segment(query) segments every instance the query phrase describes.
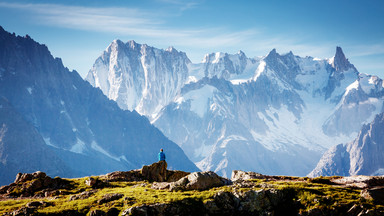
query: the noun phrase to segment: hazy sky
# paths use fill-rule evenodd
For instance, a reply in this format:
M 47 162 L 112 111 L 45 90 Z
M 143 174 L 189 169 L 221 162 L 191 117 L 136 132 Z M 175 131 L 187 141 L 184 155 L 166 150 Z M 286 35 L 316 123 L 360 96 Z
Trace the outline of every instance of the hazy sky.
M 380 0 L 320 0 L 316 1 L 306 0 L 248 0 L 225 1 L 221 0 L 198 0 L 194 1 L 174 0 L 112 0 L 108 1 L 94 0 L 90 1 L 68 0 L 36 0 L 30 1 L 0 0 L 0 24 L 5 30 L 21 35 L 28 34 L 39 43 L 46 44 L 55 58 L 59 56 L 70 70 L 75 69 L 84 77 L 102 51 L 115 39 L 120 39 L 125 42 L 130 40 L 164 49 L 170 46 L 187 53 L 192 62 L 200 62 L 206 53 L 221 52 L 235 53 L 242 49 L 248 57 L 265 56 L 274 48 L 281 54 L 291 51 L 296 55 L 329 58 L 334 55 L 336 46 L 341 46 L 345 54 L 360 72 L 378 75 L 384 79 L 384 1 Z

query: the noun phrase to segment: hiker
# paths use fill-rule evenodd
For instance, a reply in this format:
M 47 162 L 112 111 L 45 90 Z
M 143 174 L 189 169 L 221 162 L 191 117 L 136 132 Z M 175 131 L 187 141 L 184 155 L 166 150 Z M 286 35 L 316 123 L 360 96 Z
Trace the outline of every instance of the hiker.
M 163 149 L 160 149 L 160 151 L 158 155 L 159 161 L 165 161 L 166 157 L 163 151 Z

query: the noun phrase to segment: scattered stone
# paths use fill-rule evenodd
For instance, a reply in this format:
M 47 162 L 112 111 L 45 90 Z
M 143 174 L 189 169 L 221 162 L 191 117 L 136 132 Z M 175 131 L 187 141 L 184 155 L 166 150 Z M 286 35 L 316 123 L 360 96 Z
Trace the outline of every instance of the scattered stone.
M 27 202 L 26 207 L 31 208 L 37 208 L 41 206 L 45 207 L 46 205 L 47 207 L 48 203 L 43 201 L 33 201 L 28 203 Z
M 237 170 L 233 170 L 232 173 L 231 177 L 231 181 L 243 181 L 253 179 L 264 179 L 267 177 L 259 173 L 253 172 L 248 172 Z
M 85 191 L 79 194 L 73 195 L 70 197 L 69 201 L 71 201 L 81 199 L 86 199 L 88 198 L 97 192 L 97 190 L 93 190 L 89 191 Z
M 152 189 L 163 190 L 169 190 L 170 188 L 171 183 L 167 182 L 154 182 L 151 187 Z
M 97 182 L 95 178 L 89 177 L 89 178 L 85 180 L 85 184 L 90 187 L 91 187 L 95 186 Z
M 7 215 L 18 216 L 24 216 L 35 215 L 36 213 L 36 212 L 35 208 L 22 207 L 14 211 Z
M 115 194 L 107 194 L 103 196 L 103 198 L 97 201 L 99 203 L 97 204 L 102 204 L 107 203 L 112 201 L 117 200 L 123 197 L 125 195 L 121 194 L 113 193 Z

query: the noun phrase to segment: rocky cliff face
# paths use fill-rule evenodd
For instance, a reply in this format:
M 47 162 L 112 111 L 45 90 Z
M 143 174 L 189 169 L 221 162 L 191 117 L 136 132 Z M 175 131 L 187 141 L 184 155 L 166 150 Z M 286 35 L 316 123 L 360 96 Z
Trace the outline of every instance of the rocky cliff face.
M 184 60 L 186 70 L 165 70 L 164 74 L 174 74 L 164 80 L 150 81 L 148 85 L 163 86 L 157 89 L 166 89 L 171 86 L 175 87 L 174 96 L 158 90 L 152 95 L 167 95 L 167 100 L 152 100 L 150 107 L 157 105 L 159 112 L 142 112 L 147 109 L 143 105 L 135 109 L 140 113 L 145 114 L 164 134 L 183 148 L 189 158 L 203 170 L 213 170 L 226 177 L 235 169 L 246 169 L 271 174 L 306 175 L 313 169 L 324 151 L 335 144 L 347 142 L 355 138 L 362 125 L 371 121 L 375 115 L 381 112 L 384 99 L 383 94 L 382 80 L 377 77 L 359 73 L 345 56 L 341 48 L 337 46 L 335 56 L 329 59 L 319 59 L 295 56 L 292 52 L 282 55 L 274 49 L 267 56 L 258 58 L 248 58 L 241 50 L 238 54 L 217 53 L 207 54 L 201 63 L 196 64 Z M 88 75 L 103 80 L 111 74 L 121 74 L 134 80 L 135 74 L 145 70 L 139 69 L 134 72 L 130 69 L 116 70 L 97 60 Z M 170 68 L 180 69 L 180 56 L 185 56 L 180 54 L 165 61 L 156 61 L 156 65 L 174 65 Z M 129 57 L 121 57 L 116 65 L 127 65 Z M 108 48 L 103 55 L 116 55 L 115 51 Z M 123 56 L 133 56 L 135 52 L 129 49 Z M 177 80 L 173 78 L 176 73 L 185 78 Z M 87 78 L 94 86 L 93 78 Z M 167 53 L 165 49 L 158 53 Z M 105 73 L 104 67 L 110 68 Z M 126 105 L 118 105 L 126 109 Z M 128 42 L 125 47 L 133 42 Z
M 12 181 L 18 171 L 31 172 L 38 170 L 44 170 L 51 175 L 57 176 L 62 175 L 73 176 L 69 174 L 73 171 L 57 156 L 53 150 L 46 145 L 42 137 L 38 132 L 35 127 L 25 120 L 22 115 L 18 113 L 4 97 L 0 97 L 0 173 L 1 185 Z
M 327 151 L 322 157 L 316 168 L 308 175 L 312 176 L 326 176 L 339 175 L 343 176 L 356 175 L 384 175 L 384 137 L 383 133 L 384 127 L 384 112 L 375 117 L 375 119 L 369 124 L 363 126 L 356 139 L 352 142 L 345 144 L 340 144 Z
M 156 160 L 158 150 L 163 147 L 168 155 L 168 161 L 171 167 L 179 167 L 186 170 L 197 170 L 196 166 L 190 162 L 181 149 L 175 144 L 169 140 L 144 117 L 135 112 L 121 110 L 114 101 L 110 101 L 100 90 L 94 88 L 87 82 L 82 79 L 76 71 L 71 72 L 63 66 L 61 60 L 52 56 L 45 45 L 38 44 L 29 37 L 22 37 L 13 35 L 0 28 L 0 96 L 6 99 L 13 108 L 24 120 L 35 131 L 28 134 L 34 137 L 31 141 L 27 141 L 21 136 L 13 138 L 12 142 L 20 148 L 1 148 L 0 155 L 14 155 L 13 161 L 23 161 L 25 154 L 17 154 L 28 149 L 33 150 L 32 146 L 37 146 L 41 149 L 51 149 L 53 159 L 60 158 L 61 162 L 57 162 L 59 172 L 65 168 L 58 165 L 63 162 L 68 169 L 62 176 L 76 176 L 98 174 L 108 171 L 137 168 Z M 31 163 L 39 164 L 42 169 L 53 166 L 55 162 L 41 159 L 30 157 L 39 161 L 31 161 Z M 6 125 L 2 130 L 8 133 L 21 133 L 16 125 L 11 128 Z M 9 175 L 24 171 L 20 165 L 19 169 L 14 169 Z M 11 179 L 1 179 L 0 184 L 8 183 Z M 3 139 L 3 146 L 11 146 L 7 140 Z M 12 122 L 12 116 L 8 116 L 7 121 Z M 4 168 L 11 164 L 3 162 Z M 1 158 L 7 162 L 10 158 Z
M 96 61 L 93 67 L 89 72 L 86 78 L 92 85 L 99 88 L 111 99 L 116 101 L 122 109 L 135 110 L 144 115 L 151 116 L 155 113 L 159 112 L 161 108 L 168 104 L 173 99 L 187 79 L 188 74 L 188 70 L 187 66 L 190 62 L 185 53 L 178 51 L 171 47 L 166 50 L 161 50 L 145 45 L 138 44 L 132 40 L 126 43 L 116 39 L 103 53 Z

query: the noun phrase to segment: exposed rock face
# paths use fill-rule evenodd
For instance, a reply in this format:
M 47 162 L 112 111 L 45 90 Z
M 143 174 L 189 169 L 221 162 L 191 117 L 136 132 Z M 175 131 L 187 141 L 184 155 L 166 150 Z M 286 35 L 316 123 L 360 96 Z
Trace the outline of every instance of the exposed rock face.
M 173 48 L 165 50 L 157 49 L 144 44 L 144 45 L 139 44 L 134 41 L 128 41 L 126 44 L 119 40 L 115 40 L 111 44 L 96 61 L 86 78 L 92 85 L 101 89 L 105 95 L 118 103 L 121 108 L 131 110 L 136 110 L 140 113 L 149 116 L 160 111 L 160 109 L 171 101 L 184 84 L 188 77 L 188 70 L 187 66 L 190 62 L 185 53 L 180 52 Z
M 15 182 L 9 185 L 0 187 L 0 194 L 3 194 L 8 197 L 30 197 L 36 195 L 42 197 L 46 196 L 45 195 L 42 190 L 46 191 L 44 192 L 55 190 L 62 188 L 66 188 L 69 186 L 67 181 L 58 177 L 53 179 L 45 174 L 44 172 L 39 171 L 34 173 L 21 173 L 17 174 Z
M 149 166 L 143 166 L 141 170 L 141 174 L 142 174 L 144 179 L 148 179 L 147 180 L 152 182 L 153 181 L 162 182 L 167 181 L 167 165 L 166 161 L 159 161 Z
M 201 63 L 191 63 L 183 52 L 178 52 L 173 49 L 162 50 L 130 41 L 126 43 L 114 41 L 96 61 L 86 78 L 93 86 L 101 88 L 110 99 L 116 101 L 122 109 L 135 110 L 144 115 L 170 139 L 181 146 L 190 159 L 202 170 L 212 170 L 225 177 L 229 177 L 233 169 L 242 169 L 274 175 L 306 175 L 315 167 L 321 156 L 329 147 L 352 140 L 363 124 L 372 120 L 381 110 L 384 99 L 383 83 L 380 78 L 359 73 L 355 67 L 348 61 L 340 47 L 336 48 L 335 56 L 329 59 L 319 59 L 295 56 L 292 52 L 280 54 L 274 49 L 267 56 L 259 58 L 249 58 L 242 52 L 234 54 L 220 53 L 207 54 Z
M 71 173 L 72 171 L 59 156 L 56 155 L 54 150 L 45 144 L 44 140 L 35 127 L 22 116 L 9 102 L 6 98 L 0 96 L 0 186 L 6 183 L 10 183 L 18 172 L 33 172 L 37 170 L 43 170 L 53 176 L 63 175 Z
M 227 192 L 220 192 L 215 195 L 213 201 L 211 201 L 204 203 L 192 200 L 182 200 L 184 201 L 168 204 L 160 204 L 136 206 L 125 210 L 122 215 L 296 215 L 295 205 L 292 195 L 288 192 L 273 190 L 261 190 L 259 191 L 250 191 L 242 193 L 234 194 Z
M 267 178 L 263 175 L 258 173 L 252 172 L 247 172 L 239 170 L 234 170 L 233 172 L 232 170 L 231 181 L 241 181 L 253 179 L 264 179 Z
M 190 174 L 171 184 L 170 189 L 171 190 L 205 190 L 209 188 L 222 186 L 228 183 L 225 179 L 219 176 L 215 173 L 211 171 L 208 171 L 204 172 L 195 172 Z
M 180 191 L 189 190 L 205 190 L 214 187 L 218 187 L 231 184 L 231 181 L 225 178 L 219 176 L 215 173 L 211 171 L 207 171 L 205 172 L 195 172 L 183 177 L 176 181 L 168 183 L 153 184 L 152 188 L 159 189 L 167 189 L 171 191 L 175 191 L 182 190 Z
M 308 176 L 326 176 L 339 175 L 343 176 L 356 175 L 384 175 L 384 169 L 384 113 L 381 114 L 377 115 L 371 123 L 363 126 L 357 138 L 352 142 L 345 144 L 340 144 L 332 148 L 325 153 L 317 165 L 317 166 Z
M 7 32 L 0 27 L 0 165 L 0 185 L 8 184 L 18 172 L 33 172 L 37 170 L 43 170 L 52 176 L 73 177 L 104 174 L 116 170 L 128 170 L 140 168 L 144 164 L 151 164 L 157 157 L 157 149 L 164 148 L 167 152 L 167 161 L 172 168 L 189 171 L 195 171 L 199 170 L 186 156 L 179 146 L 168 139 L 144 117 L 133 111 L 121 110 L 115 102 L 108 99 L 100 90 L 93 87 L 87 82 L 82 79 L 76 71 L 70 71 L 64 67 L 61 60 L 52 56 L 47 47 L 34 41 L 29 37 L 16 36 Z

